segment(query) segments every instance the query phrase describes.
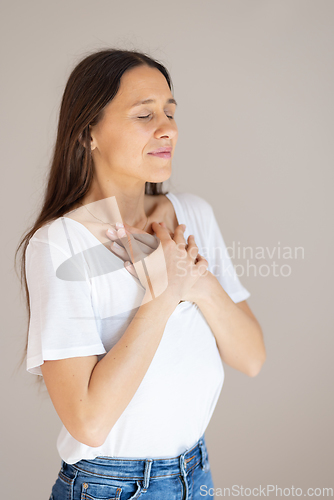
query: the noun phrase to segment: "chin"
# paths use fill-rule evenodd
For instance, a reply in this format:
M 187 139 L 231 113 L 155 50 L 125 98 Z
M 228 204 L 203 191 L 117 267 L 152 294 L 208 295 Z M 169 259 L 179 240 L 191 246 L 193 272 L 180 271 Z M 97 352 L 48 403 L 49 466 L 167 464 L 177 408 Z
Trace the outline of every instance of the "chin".
M 160 171 L 156 171 L 152 176 L 152 172 L 150 172 L 150 174 L 146 180 L 146 182 L 156 183 L 160 183 L 166 181 L 171 177 L 172 171 L 171 167 L 167 168 L 161 168 Z
M 148 179 L 146 179 L 146 182 L 155 183 L 161 183 L 168 180 L 170 178 L 171 174 L 167 175 L 161 176 L 163 175 L 151 177 Z

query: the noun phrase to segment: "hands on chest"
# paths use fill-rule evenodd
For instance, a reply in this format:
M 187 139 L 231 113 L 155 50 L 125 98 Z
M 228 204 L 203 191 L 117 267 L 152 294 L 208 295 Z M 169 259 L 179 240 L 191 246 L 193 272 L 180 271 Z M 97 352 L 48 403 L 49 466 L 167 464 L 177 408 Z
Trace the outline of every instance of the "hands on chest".
M 185 224 L 181 224 L 176 228 L 174 233 L 163 223 L 152 222 L 153 235 L 144 232 L 125 223 L 123 228 L 121 227 L 117 230 L 109 230 L 105 233 L 111 241 L 110 247 L 113 252 L 124 261 L 125 268 L 146 287 L 148 276 L 143 274 L 143 268 L 149 271 L 149 279 L 153 286 L 153 290 L 161 293 L 167 291 L 179 297 L 180 301 L 186 301 L 196 302 L 204 291 L 211 274 L 207 269 L 209 263 L 198 253 L 198 249 L 193 235 L 188 236 L 188 242 L 184 237 Z M 146 260 L 147 265 L 139 264 L 155 251 L 150 260 Z M 161 251 L 155 252 L 159 246 Z

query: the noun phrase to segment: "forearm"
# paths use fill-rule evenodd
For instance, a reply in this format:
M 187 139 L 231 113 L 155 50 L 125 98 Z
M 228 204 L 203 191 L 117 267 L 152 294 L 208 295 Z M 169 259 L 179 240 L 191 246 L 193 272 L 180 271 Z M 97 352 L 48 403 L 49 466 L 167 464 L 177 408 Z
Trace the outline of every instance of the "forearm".
M 217 345 L 222 361 L 234 368 L 250 376 L 256 375 L 259 371 L 266 357 L 262 331 L 258 322 L 252 318 L 236 305 L 223 288 L 215 276 L 212 274 L 207 282 L 205 288 L 196 302 L 198 306 L 210 327 L 215 337 Z
M 140 306 L 131 323 L 118 342 L 94 367 L 89 383 L 85 400 L 86 414 L 85 412 L 86 425 L 88 424 L 90 435 L 98 444 L 104 441 L 114 424 L 121 415 L 133 397 L 142 381 L 150 365 L 161 340 L 167 321 L 177 305 L 177 301 L 163 294 L 161 296 Z

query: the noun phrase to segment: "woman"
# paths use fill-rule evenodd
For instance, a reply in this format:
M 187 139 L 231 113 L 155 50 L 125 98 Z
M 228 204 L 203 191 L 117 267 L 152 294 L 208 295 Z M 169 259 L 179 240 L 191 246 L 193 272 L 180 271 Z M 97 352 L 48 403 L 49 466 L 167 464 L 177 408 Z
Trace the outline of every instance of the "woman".
M 171 165 L 178 134 L 175 118 L 176 105 L 168 72 L 160 63 L 140 52 L 110 49 L 93 53 L 80 62 L 69 77 L 61 104 L 57 138 L 43 208 L 34 226 L 20 243 L 23 247 L 23 271 L 29 308 L 27 367 L 29 372 L 42 375 L 55 408 L 63 424 L 57 445 L 63 463 L 49 499 L 133 499 L 142 496 L 148 499 L 198 499 L 214 491 L 204 434 L 219 396 L 224 378 L 223 361 L 252 377 L 258 373 L 266 357 L 261 329 L 245 300 L 250 294 L 239 282 L 228 255 L 216 254 L 226 248 L 210 203 L 191 193 L 163 193 L 160 186 L 171 176 Z M 207 253 L 207 261 L 199 251 Z

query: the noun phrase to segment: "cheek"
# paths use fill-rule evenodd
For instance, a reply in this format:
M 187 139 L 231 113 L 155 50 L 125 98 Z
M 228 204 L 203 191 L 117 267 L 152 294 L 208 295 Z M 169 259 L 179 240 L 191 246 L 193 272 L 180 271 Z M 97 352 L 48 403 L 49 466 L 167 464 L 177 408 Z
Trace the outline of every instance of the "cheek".
M 101 130 L 99 143 L 103 149 L 103 154 L 111 160 L 131 160 L 136 161 L 141 160 L 148 151 L 149 146 L 155 141 L 152 139 L 154 132 L 153 128 L 146 124 L 135 122 L 128 123 L 123 126 L 114 127 L 110 125 L 102 130 Z
M 128 156 L 128 153 L 131 149 L 131 137 L 126 128 L 118 127 L 110 127 L 104 129 L 101 135 L 100 140 L 100 144 L 103 151 L 103 155 L 111 159 L 116 158 L 120 156 Z
M 104 151 L 108 151 L 109 150 L 111 145 L 116 146 L 119 142 L 121 135 L 118 129 L 109 125 L 110 126 L 105 126 L 100 132 L 99 130 L 98 142 L 101 147 Z
M 141 124 L 135 123 L 131 130 L 127 130 L 126 136 L 124 135 L 122 140 L 128 150 L 132 155 L 137 157 L 142 155 L 152 143 L 153 131 L 149 126 Z

